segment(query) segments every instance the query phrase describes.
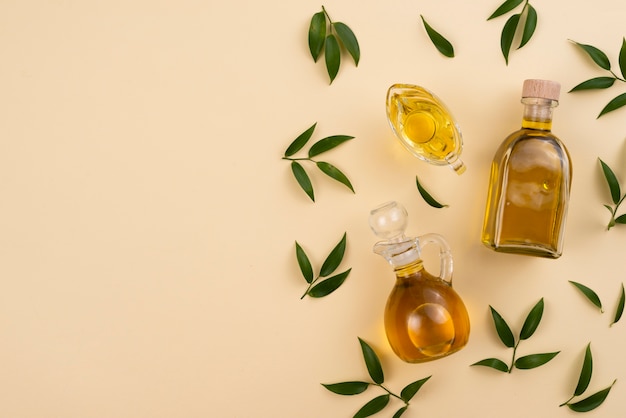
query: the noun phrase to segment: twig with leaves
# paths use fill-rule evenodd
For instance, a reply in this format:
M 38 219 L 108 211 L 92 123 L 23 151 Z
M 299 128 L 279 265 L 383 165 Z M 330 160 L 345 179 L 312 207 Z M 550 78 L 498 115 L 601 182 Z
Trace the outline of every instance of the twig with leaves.
M 614 208 L 608 205 L 603 205 L 611 214 L 611 218 L 606 229 L 609 230 L 617 224 L 626 224 L 626 213 L 616 217 L 617 211 L 622 202 L 626 199 L 626 193 L 622 196 L 620 186 L 616 176 L 612 169 L 599 158 L 603 173 L 608 185 L 612 200 L 615 206 Z
M 585 81 L 577 85 L 568 92 L 571 92 L 599 89 L 606 89 L 613 86 L 615 81 L 626 82 L 626 37 L 623 39 L 619 54 L 619 65 L 622 77 L 619 77 L 611 68 L 611 63 L 606 53 L 594 46 L 571 41 L 584 50 L 591 59 L 601 68 L 609 72 L 611 76 L 596 77 Z M 614 98 L 602 109 L 596 118 L 599 118 L 605 114 L 620 108 L 626 105 L 626 93 L 622 93 Z
M 542 318 L 544 307 L 544 301 L 542 297 L 530 311 L 525 320 L 517 340 L 516 340 L 510 327 L 502 317 L 494 308 L 490 306 L 493 321 L 498 335 L 502 343 L 509 348 L 514 348 L 510 365 L 499 359 L 495 358 L 489 358 L 476 362 L 471 366 L 486 366 L 505 373 L 511 373 L 514 367 L 518 369 L 532 369 L 543 365 L 553 359 L 560 352 L 552 352 L 527 355 L 522 357 L 516 358 L 517 349 L 521 341 L 530 338 L 536 330 Z
M 506 0 L 486 20 L 490 20 L 503 15 L 511 11 L 523 3 L 522 12 L 511 15 L 505 24 L 502 30 L 500 43 L 502 53 L 505 59 L 506 64 L 508 65 L 510 51 L 518 29 L 523 27 L 520 43 L 516 49 L 520 49 L 530 41 L 536 29 L 538 19 L 536 9 L 530 4 L 528 0 Z M 522 20 L 524 25 L 519 25 Z
M 361 381 L 347 381 L 338 383 L 326 384 L 322 384 L 326 389 L 336 394 L 343 395 L 356 395 L 362 393 L 371 386 L 373 386 L 383 389 L 386 393 L 378 396 L 366 403 L 352 418 L 362 418 L 371 416 L 383 410 L 388 404 L 392 397 L 401 401 L 405 404 L 394 413 L 393 418 L 398 418 L 408 409 L 410 401 L 421 388 L 432 376 L 429 376 L 411 383 L 403 388 L 399 396 L 383 385 L 385 378 L 381 363 L 375 351 L 362 339 L 358 338 L 360 343 L 362 354 L 370 377 L 373 382 Z
M 602 303 L 599 296 L 594 290 L 583 284 L 570 280 L 569 282 L 576 288 L 595 306 L 600 310 L 600 313 L 604 313 Z M 623 314 L 626 300 L 626 296 L 624 288 L 624 284 L 622 282 L 621 286 L 620 293 L 616 307 L 615 313 L 613 318 L 613 322 L 609 325 L 612 326 L 620 320 Z

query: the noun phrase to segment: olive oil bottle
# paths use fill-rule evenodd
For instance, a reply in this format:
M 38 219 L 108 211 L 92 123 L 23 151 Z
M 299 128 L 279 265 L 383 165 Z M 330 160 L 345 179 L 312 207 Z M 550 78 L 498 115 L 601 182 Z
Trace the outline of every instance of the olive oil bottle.
M 571 187 L 572 167 L 566 146 L 551 131 L 553 109 L 558 105 L 560 86 L 557 82 L 545 80 L 524 80 L 522 92 L 522 101 L 524 108 L 521 129 L 509 135 L 497 150 L 492 163 L 486 209 L 482 233 L 482 243 L 496 251 L 552 258 L 562 256 L 564 231 Z

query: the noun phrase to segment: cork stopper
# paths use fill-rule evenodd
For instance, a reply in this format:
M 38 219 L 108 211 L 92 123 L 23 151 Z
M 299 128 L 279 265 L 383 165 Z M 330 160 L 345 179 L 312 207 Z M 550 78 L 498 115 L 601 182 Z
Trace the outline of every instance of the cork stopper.
M 522 98 L 531 97 L 548 99 L 558 101 L 560 93 L 560 84 L 556 81 L 533 79 L 524 80 L 522 94 Z

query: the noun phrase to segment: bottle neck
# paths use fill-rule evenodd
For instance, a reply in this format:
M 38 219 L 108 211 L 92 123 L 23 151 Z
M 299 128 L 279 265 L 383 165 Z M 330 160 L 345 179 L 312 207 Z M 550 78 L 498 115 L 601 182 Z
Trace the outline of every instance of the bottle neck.
M 423 271 L 423 263 L 421 259 L 417 259 L 407 264 L 399 266 L 394 267 L 394 272 L 397 278 L 401 279 L 403 278 L 407 278 L 416 274 Z
M 527 129 L 531 129 L 547 131 L 551 131 L 553 110 L 558 105 L 558 101 L 549 99 L 526 97 L 528 98 L 522 98 L 521 102 L 524 104 L 524 110 L 522 122 L 522 128 Z

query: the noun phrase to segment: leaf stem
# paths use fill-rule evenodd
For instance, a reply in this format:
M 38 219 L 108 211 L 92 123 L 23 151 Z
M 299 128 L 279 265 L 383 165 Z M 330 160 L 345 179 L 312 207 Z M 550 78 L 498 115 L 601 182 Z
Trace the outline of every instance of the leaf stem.
M 573 396 L 568 399 L 568 400 L 558 406 L 561 407 L 562 407 L 569 404 L 571 400 L 572 401 L 574 399 L 575 395 L 571 395 Z
M 509 367 L 508 371 L 509 375 L 512 371 L 515 363 L 516 351 L 518 346 L 521 341 L 522 340 L 518 340 L 514 347 L 513 346 L 513 351 L 511 363 Z
M 321 277 L 319 276 L 318 276 L 313 280 L 310 282 L 306 290 L 303 295 L 302 295 L 300 299 L 302 300 L 308 294 L 310 290 L 313 286 L 318 280 Z
M 326 16 L 332 28 L 332 26 L 333 22 L 324 6 L 322 4 L 322 10 Z
M 392 392 L 388 389 L 382 384 L 377 384 L 375 383 L 373 384 L 381 388 L 387 392 L 390 395 L 402 401 L 406 405 L 407 405 L 408 407 L 409 403 L 403 399 L 399 396 Z
M 617 75 L 615 74 L 613 70 L 609 70 L 609 71 L 613 77 L 617 80 L 622 82 L 626 82 L 626 79 L 621 78 Z

